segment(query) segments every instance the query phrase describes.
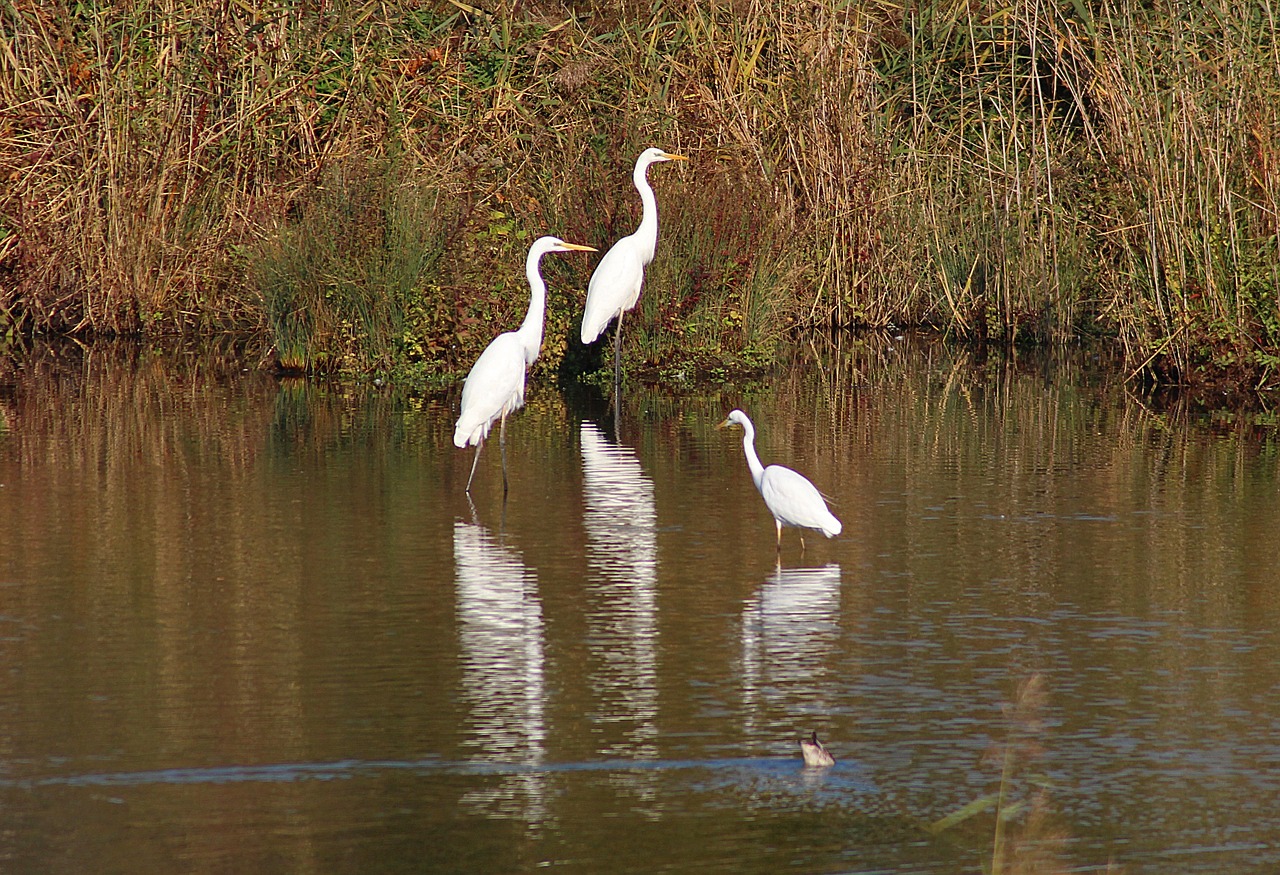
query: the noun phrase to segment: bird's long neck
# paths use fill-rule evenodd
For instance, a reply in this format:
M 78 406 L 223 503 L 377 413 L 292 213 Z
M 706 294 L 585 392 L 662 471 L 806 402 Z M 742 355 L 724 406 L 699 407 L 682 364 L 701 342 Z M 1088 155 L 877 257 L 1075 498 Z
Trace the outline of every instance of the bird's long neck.
M 752 424 L 748 421 L 743 423 L 744 433 L 743 442 L 744 450 L 749 468 L 754 482 L 759 490 L 764 472 L 764 468 L 756 452 L 754 445 L 755 432 Z
M 526 273 L 531 292 L 529 309 L 517 333 L 525 352 L 526 366 L 531 366 L 539 354 L 542 342 L 545 310 L 546 287 L 539 271 L 539 262 L 543 252 L 531 251 L 528 256 L 526 264 Z
M 633 181 L 640 195 L 642 203 L 642 219 L 639 227 L 633 236 L 640 244 L 640 252 L 644 265 L 650 263 L 654 256 L 658 231 L 658 214 L 655 194 L 647 179 L 648 164 L 638 164 L 633 171 Z

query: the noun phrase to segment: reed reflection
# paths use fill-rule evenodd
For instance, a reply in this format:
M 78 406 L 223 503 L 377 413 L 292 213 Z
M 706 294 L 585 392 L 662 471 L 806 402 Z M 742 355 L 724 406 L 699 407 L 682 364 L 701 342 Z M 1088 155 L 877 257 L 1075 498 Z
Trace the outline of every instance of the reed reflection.
M 758 731 L 775 735 L 780 727 L 790 731 L 796 717 L 826 711 L 833 663 L 838 645 L 841 578 L 841 568 L 837 562 L 814 568 L 776 568 L 755 596 L 747 601 L 743 613 L 742 650 L 742 679 L 745 728 L 750 736 Z M 770 722 L 775 712 L 779 723 Z
M 547 727 L 543 615 L 536 578 L 525 565 L 519 552 L 501 543 L 482 525 L 456 521 L 453 534 L 463 698 L 469 706 L 467 747 L 476 749 L 474 760 L 536 767 L 545 761 Z M 547 814 L 546 774 L 535 768 L 513 774 L 495 775 L 464 795 L 462 803 L 470 809 L 493 816 L 519 819 L 531 824 L 545 821 Z
M 602 754 L 655 757 L 657 729 L 657 622 L 656 599 L 657 559 L 656 516 L 653 484 L 630 449 L 609 441 L 593 422 L 582 422 L 580 435 L 584 472 L 584 522 L 587 538 L 589 633 L 593 649 L 591 684 L 595 708 L 590 717 L 605 733 Z

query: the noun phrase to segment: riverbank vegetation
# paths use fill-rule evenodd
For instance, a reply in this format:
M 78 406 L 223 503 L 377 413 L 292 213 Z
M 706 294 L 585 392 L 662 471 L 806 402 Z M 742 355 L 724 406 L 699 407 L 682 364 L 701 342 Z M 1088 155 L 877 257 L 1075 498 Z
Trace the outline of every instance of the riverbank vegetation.
M 0 331 L 93 334 L 253 331 L 268 339 L 271 361 L 287 369 L 455 379 L 497 330 L 518 324 L 527 303 L 522 254 L 542 232 L 602 248 L 635 228 L 640 210 L 629 172 L 640 149 L 654 144 L 690 155 L 689 166 L 654 174 L 663 227 L 638 317 L 627 321 L 627 364 L 660 377 L 676 368 L 739 369 L 766 361 L 784 336 L 810 328 L 928 327 L 983 344 L 1115 339 L 1134 374 L 1169 383 L 1223 379 L 1270 387 L 1280 364 L 1276 197 L 1280 164 L 1280 45 L 1271 4 L 1021 0 L 1007 4 L 673 0 L 663 4 L 409 2 L 198 4 L 176 0 L 122 4 L 41 4 L 21 0 L 0 11 Z M 593 259 L 545 264 L 550 293 L 543 370 L 589 371 L 600 362 L 573 339 Z

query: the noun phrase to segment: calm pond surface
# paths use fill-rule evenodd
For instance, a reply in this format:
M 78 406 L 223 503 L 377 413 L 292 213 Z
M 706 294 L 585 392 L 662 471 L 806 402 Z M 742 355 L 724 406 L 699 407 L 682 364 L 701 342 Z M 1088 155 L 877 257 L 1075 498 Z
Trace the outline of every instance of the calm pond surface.
M 598 398 L 569 398 L 543 380 L 509 426 L 510 498 L 503 504 L 497 440 L 482 455 L 471 504 L 463 491 L 472 457 L 450 443 L 458 392 L 419 402 L 390 393 L 277 382 L 229 356 L 42 350 L 0 373 L 0 869 L 7 873 L 242 872 L 981 872 L 998 852 L 1017 871 L 1275 872 L 1280 863 L 1280 447 L 1274 427 L 1156 408 L 1126 392 L 1122 377 L 1070 359 L 977 363 L 964 353 L 906 341 L 797 352 L 794 365 L 749 388 L 675 394 L 633 386 L 617 421 Z M 739 432 L 713 427 L 735 406 L 754 416 L 762 458 L 801 469 L 828 495 L 845 531 L 834 541 L 787 532 L 778 563 L 772 523 L 748 476 Z M 804 770 L 795 739 L 816 729 L 838 760 L 830 770 Z

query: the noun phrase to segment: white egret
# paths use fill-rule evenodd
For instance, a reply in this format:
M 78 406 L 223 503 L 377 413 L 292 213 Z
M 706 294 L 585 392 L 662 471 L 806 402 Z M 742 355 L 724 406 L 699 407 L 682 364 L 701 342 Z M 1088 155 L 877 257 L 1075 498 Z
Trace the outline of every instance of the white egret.
M 526 369 L 536 360 L 542 345 L 546 287 L 539 271 L 540 257 L 549 252 L 580 251 L 596 252 L 593 247 L 568 243 L 552 236 L 542 236 L 531 245 L 526 261 L 526 274 L 531 292 L 529 309 L 519 329 L 503 333 L 494 338 L 472 367 L 464 383 L 460 413 L 453 439 L 458 449 L 475 444 L 476 450 L 466 490 L 468 494 L 483 443 L 494 421 L 500 419 L 504 497 L 507 491 L 505 448 L 505 418 L 523 405 Z
M 830 539 L 841 532 L 842 524 L 829 510 L 817 488 L 805 477 L 792 469 L 778 465 L 762 466 L 754 447 L 755 430 L 748 416 L 740 410 L 733 410 L 717 428 L 739 425 L 744 429 L 744 450 L 754 483 L 775 519 L 777 530 L 777 547 L 780 552 L 783 526 L 816 529 Z M 804 548 L 803 532 L 800 545 Z
M 590 278 L 581 329 L 581 339 L 584 344 L 592 344 L 616 316 L 618 320 L 614 341 L 615 388 L 620 382 L 620 339 L 623 314 L 635 306 L 641 291 L 645 268 L 654 258 L 658 232 L 658 215 L 655 195 L 647 180 L 647 170 L 652 163 L 689 160 L 684 156 L 649 147 L 638 157 L 633 172 L 633 182 L 641 197 L 643 213 L 639 228 L 632 234 L 619 239 L 604 255 Z
M 835 759 L 826 749 L 820 741 L 814 730 L 808 738 L 802 737 L 799 742 L 803 759 L 806 767 L 821 768 L 835 766 Z

